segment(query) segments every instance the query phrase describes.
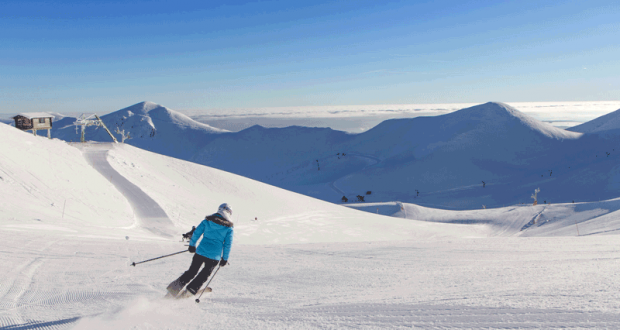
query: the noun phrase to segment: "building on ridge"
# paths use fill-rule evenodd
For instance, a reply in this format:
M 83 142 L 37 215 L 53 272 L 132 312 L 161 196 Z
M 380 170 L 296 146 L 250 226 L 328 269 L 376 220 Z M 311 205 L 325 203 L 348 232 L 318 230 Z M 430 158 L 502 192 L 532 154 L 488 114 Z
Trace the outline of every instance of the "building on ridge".
M 46 129 L 48 130 L 47 138 L 51 138 L 52 121 L 56 117 L 52 114 L 41 112 L 31 113 L 21 113 L 13 117 L 15 121 L 15 127 L 23 131 L 32 130 L 34 135 L 37 136 L 37 130 L 41 130 Z

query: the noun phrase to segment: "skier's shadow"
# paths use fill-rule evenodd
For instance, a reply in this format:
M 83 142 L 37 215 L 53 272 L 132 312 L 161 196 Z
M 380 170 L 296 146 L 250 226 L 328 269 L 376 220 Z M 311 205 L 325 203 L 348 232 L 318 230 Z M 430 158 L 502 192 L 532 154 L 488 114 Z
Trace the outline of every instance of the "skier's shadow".
M 22 324 L 11 325 L 1 328 L 4 330 L 19 330 L 36 329 L 40 329 L 50 327 L 56 327 L 69 324 L 78 321 L 81 317 L 70 318 L 61 320 L 42 322 L 33 321 Z

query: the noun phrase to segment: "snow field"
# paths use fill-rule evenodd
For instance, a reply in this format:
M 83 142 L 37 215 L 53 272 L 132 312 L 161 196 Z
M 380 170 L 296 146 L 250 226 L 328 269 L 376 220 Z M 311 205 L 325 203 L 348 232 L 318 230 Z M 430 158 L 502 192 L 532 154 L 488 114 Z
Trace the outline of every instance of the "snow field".
M 478 236 L 578 236 L 601 235 L 617 235 L 620 231 L 620 198 L 605 201 L 586 203 L 540 204 L 535 206 L 527 204 L 514 205 L 501 208 L 461 211 L 456 211 L 435 209 L 413 204 L 397 202 L 391 203 L 365 203 L 347 204 L 348 207 L 382 215 L 436 223 L 467 224 L 470 229 L 479 228 Z
M 204 295 L 199 305 L 192 300 L 163 300 L 165 286 L 188 267 L 191 255 L 184 254 L 131 267 L 129 263 L 184 249 L 183 243 L 173 241 L 93 238 L 37 232 L 2 231 L 5 255 L 0 271 L 4 274 L 0 294 L 2 305 L 0 320 L 2 327 L 36 329 L 172 329 L 251 328 L 255 329 L 422 328 L 620 328 L 620 286 L 616 280 L 620 257 L 617 239 L 612 236 L 570 238 L 532 238 L 434 239 L 391 242 L 324 243 L 277 245 L 234 245 L 230 265 L 221 269 L 211 284 L 214 292 Z

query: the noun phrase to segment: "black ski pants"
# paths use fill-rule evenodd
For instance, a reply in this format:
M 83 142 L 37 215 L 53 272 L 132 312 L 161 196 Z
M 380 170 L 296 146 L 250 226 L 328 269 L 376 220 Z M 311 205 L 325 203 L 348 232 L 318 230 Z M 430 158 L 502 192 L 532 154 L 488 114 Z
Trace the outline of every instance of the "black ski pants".
M 215 260 L 202 256 L 198 254 L 194 254 L 190 268 L 177 280 L 182 288 L 185 284 L 191 281 L 192 282 L 188 284 L 186 289 L 193 294 L 195 294 L 209 277 L 215 267 L 218 265 L 219 261 Z M 199 272 L 200 268 L 204 263 L 204 268 Z

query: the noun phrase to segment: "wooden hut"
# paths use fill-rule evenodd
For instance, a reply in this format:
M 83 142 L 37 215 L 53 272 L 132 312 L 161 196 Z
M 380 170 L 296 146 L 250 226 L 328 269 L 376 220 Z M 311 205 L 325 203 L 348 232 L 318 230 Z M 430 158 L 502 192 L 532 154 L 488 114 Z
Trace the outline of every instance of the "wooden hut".
M 37 130 L 48 129 L 48 138 L 51 138 L 51 131 L 53 118 L 55 118 L 55 116 L 48 113 L 39 112 L 37 113 L 21 113 L 12 118 L 15 120 L 15 127 L 24 131 L 28 130 L 32 130 L 34 135 L 37 135 Z

